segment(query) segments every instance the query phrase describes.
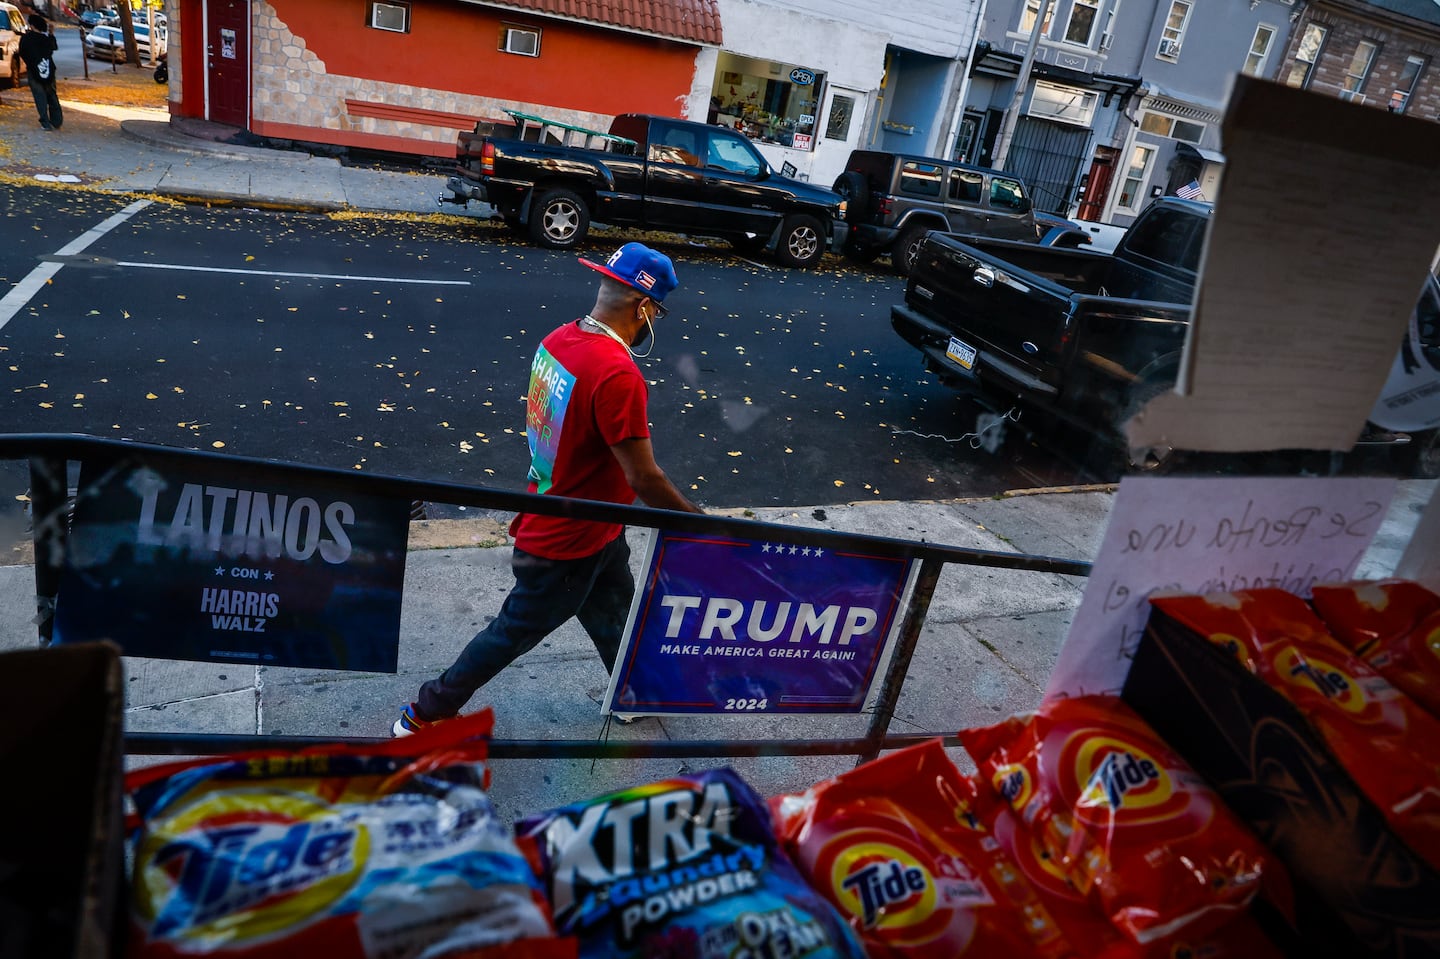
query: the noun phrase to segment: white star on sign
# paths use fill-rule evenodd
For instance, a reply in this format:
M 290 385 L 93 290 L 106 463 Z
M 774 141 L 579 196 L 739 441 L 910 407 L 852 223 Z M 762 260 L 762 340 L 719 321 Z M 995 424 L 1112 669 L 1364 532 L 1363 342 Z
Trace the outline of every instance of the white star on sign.
M 269 580 L 273 580 L 274 576 L 273 571 L 266 570 L 264 577 L 267 581 Z
M 214 571 L 216 576 L 225 576 L 225 569 L 222 567 L 216 567 Z
M 805 547 L 802 551 L 802 555 L 806 556 L 810 556 L 812 552 L 811 548 Z
M 814 551 L 814 556 L 818 558 L 824 554 L 824 550 L 820 548 L 816 548 Z
M 794 555 L 799 552 L 799 547 L 794 545 L 789 547 L 789 554 Z
M 762 544 L 762 552 L 767 553 L 771 552 L 771 544 L 767 543 Z

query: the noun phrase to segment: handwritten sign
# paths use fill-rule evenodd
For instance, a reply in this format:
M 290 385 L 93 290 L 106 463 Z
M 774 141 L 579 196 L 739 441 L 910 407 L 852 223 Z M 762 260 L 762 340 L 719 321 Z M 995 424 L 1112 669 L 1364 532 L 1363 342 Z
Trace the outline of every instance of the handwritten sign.
M 1381 523 L 1395 489 L 1394 480 L 1359 478 L 1278 478 L 1198 479 L 1127 477 L 1117 494 L 1101 550 L 1047 688 L 1046 698 L 1120 691 L 1149 614 L 1148 596 L 1163 591 L 1202 593 L 1278 587 L 1306 597 L 1315 584 L 1351 580 Z

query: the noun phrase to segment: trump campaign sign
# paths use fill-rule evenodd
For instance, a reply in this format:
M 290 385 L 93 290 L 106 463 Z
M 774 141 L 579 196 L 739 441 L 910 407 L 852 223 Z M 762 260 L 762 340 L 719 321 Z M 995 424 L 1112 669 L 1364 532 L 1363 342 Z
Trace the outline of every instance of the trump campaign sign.
M 914 563 L 906 559 L 772 541 L 655 531 L 604 706 L 607 712 L 683 715 L 742 712 L 840 714 L 862 712 L 868 693 L 896 631 L 902 599 Z

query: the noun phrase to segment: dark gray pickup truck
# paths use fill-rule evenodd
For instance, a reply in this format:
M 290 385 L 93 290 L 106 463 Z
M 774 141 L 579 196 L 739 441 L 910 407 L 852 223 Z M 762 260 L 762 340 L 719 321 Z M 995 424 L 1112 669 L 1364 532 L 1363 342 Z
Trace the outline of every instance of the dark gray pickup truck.
M 1134 409 L 1175 383 L 1211 206 L 1167 196 L 1148 206 L 1111 254 L 931 232 L 921 248 L 906 287 L 905 302 L 891 308 L 892 327 L 921 352 L 927 369 L 1000 411 L 1035 408 L 1114 440 Z

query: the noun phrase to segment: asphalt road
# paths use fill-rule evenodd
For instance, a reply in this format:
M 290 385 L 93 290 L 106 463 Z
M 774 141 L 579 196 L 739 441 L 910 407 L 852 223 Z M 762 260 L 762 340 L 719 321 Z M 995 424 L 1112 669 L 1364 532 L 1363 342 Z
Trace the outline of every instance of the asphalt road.
M 22 281 L 43 261 L 64 265 L 0 327 L 0 420 L 5 431 L 77 432 L 237 454 L 508 488 L 522 488 L 528 457 L 523 432 L 523 398 L 532 350 L 547 330 L 583 314 L 593 301 L 596 277 L 567 255 L 512 242 L 499 228 L 143 203 L 74 255 L 56 256 L 63 247 L 136 201 L 93 193 L 5 185 L 0 193 L 6 240 L 0 247 L 0 291 Z M 650 382 L 656 456 L 678 484 L 707 506 L 814 505 L 862 500 L 947 498 L 1092 479 L 1020 439 L 992 455 L 958 440 L 973 426 L 976 409 L 920 371 L 918 356 L 889 329 L 888 307 L 902 296 L 902 282 L 879 268 L 794 271 L 671 240 L 662 246 L 675 259 L 681 283 L 643 369 Z M 597 236 L 587 252 L 601 258 L 620 241 Z M 23 470 L 9 469 L 6 486 L 23 482 Z

